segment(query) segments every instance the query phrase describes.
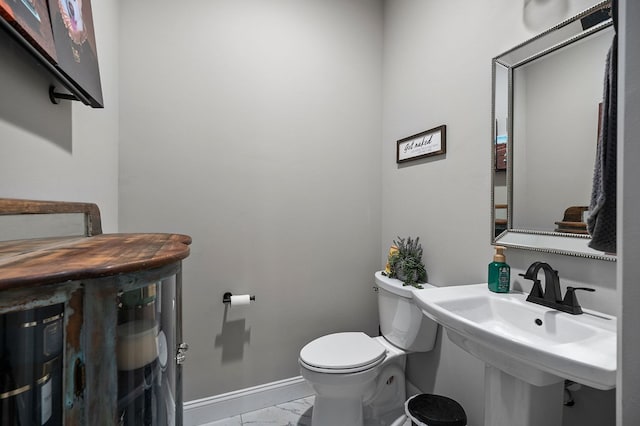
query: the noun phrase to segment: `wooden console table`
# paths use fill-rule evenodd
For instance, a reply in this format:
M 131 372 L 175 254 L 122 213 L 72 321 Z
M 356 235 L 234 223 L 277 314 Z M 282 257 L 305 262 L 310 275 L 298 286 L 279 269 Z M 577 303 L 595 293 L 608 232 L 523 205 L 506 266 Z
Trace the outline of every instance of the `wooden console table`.
M 0 216 L 39 218 L 73 214 L 82 216 L 83 228 L 73 235 L 37 237 L 0 241 L 0 356 L 2 360 L 0 375 L 0 419 L 24 424 L 69 425 L 182 425 L 182 394 L 181 365 L 186 347 L 182 340 L 181 308 L 182 260 L 189 256 L 190 236 L 176 234 L 102 234 L 99 209 L 95 204 L 7 199 L 0 199 Z

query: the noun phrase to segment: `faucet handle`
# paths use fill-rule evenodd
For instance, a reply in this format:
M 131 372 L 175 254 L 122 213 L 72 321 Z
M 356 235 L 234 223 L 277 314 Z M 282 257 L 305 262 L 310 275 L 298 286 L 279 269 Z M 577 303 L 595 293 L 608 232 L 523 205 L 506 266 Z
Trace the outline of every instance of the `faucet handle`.
M 570 308 L 566 311 L 574 315 L 583 313 L 581 306 L 579 304 L 574 291 L 580 290 L 592 292 L 595 292 L 595 289 L 586 287 L 574 287 L 568 286 L 565 296 L 562 302 L 562 304 L 568 308 Z

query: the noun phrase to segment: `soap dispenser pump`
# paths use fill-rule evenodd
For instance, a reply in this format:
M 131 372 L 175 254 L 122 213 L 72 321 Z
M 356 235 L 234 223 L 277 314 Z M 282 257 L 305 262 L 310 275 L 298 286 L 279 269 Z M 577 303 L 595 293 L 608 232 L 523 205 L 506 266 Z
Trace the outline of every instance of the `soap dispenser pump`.
M 504 251 L 506 248 L 502 246 L 496 246 L 495 248 L 496 252 L 492 261 L 488 266 L 488 287 L 492 292 L 501 293 L 508 293 L 510 289 L 510 268 L 505 259 Z

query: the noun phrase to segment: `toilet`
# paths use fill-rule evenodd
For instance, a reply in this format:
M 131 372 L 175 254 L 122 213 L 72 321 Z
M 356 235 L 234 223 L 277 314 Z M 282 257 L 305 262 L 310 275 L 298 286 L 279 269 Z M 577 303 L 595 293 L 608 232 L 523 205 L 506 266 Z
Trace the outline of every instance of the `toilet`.
M 405 385 L 405 374 L 406 354 L 412 352 L 426 352 L 432 350 L 435 344 L 438 325 L 423 314 L 413 301 L 414 286 L 403 286 L 402 281 L 384 276 L 381 272 L 376 272 L 375 279 L 378 295 L 378 305 L 381 336 L 373 338 L 361 332 L 347 332 L 330 334 L 315 339 L 302 348 L 299 355 L 301 375 L 311 386 L 316 394 L 312 415 L 312 426 L 386 426 L 403 416 L 406 396 Z M 423 283 L 424 291 L 434 287 Z

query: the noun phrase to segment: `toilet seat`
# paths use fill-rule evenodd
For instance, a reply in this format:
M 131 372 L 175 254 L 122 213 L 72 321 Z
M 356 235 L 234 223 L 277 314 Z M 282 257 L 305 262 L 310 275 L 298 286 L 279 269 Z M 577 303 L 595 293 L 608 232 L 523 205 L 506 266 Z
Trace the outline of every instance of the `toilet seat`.
M 313 371 L 332 374 L 343 374 L 360 372 L 374 367 L 382 362 L 386 355 L 386 349 L 374 339 L 361 332 L 346 332 L 327 335 L 316 339 L 304 346 L 300 352 L 299 360 L 304 367 Z

